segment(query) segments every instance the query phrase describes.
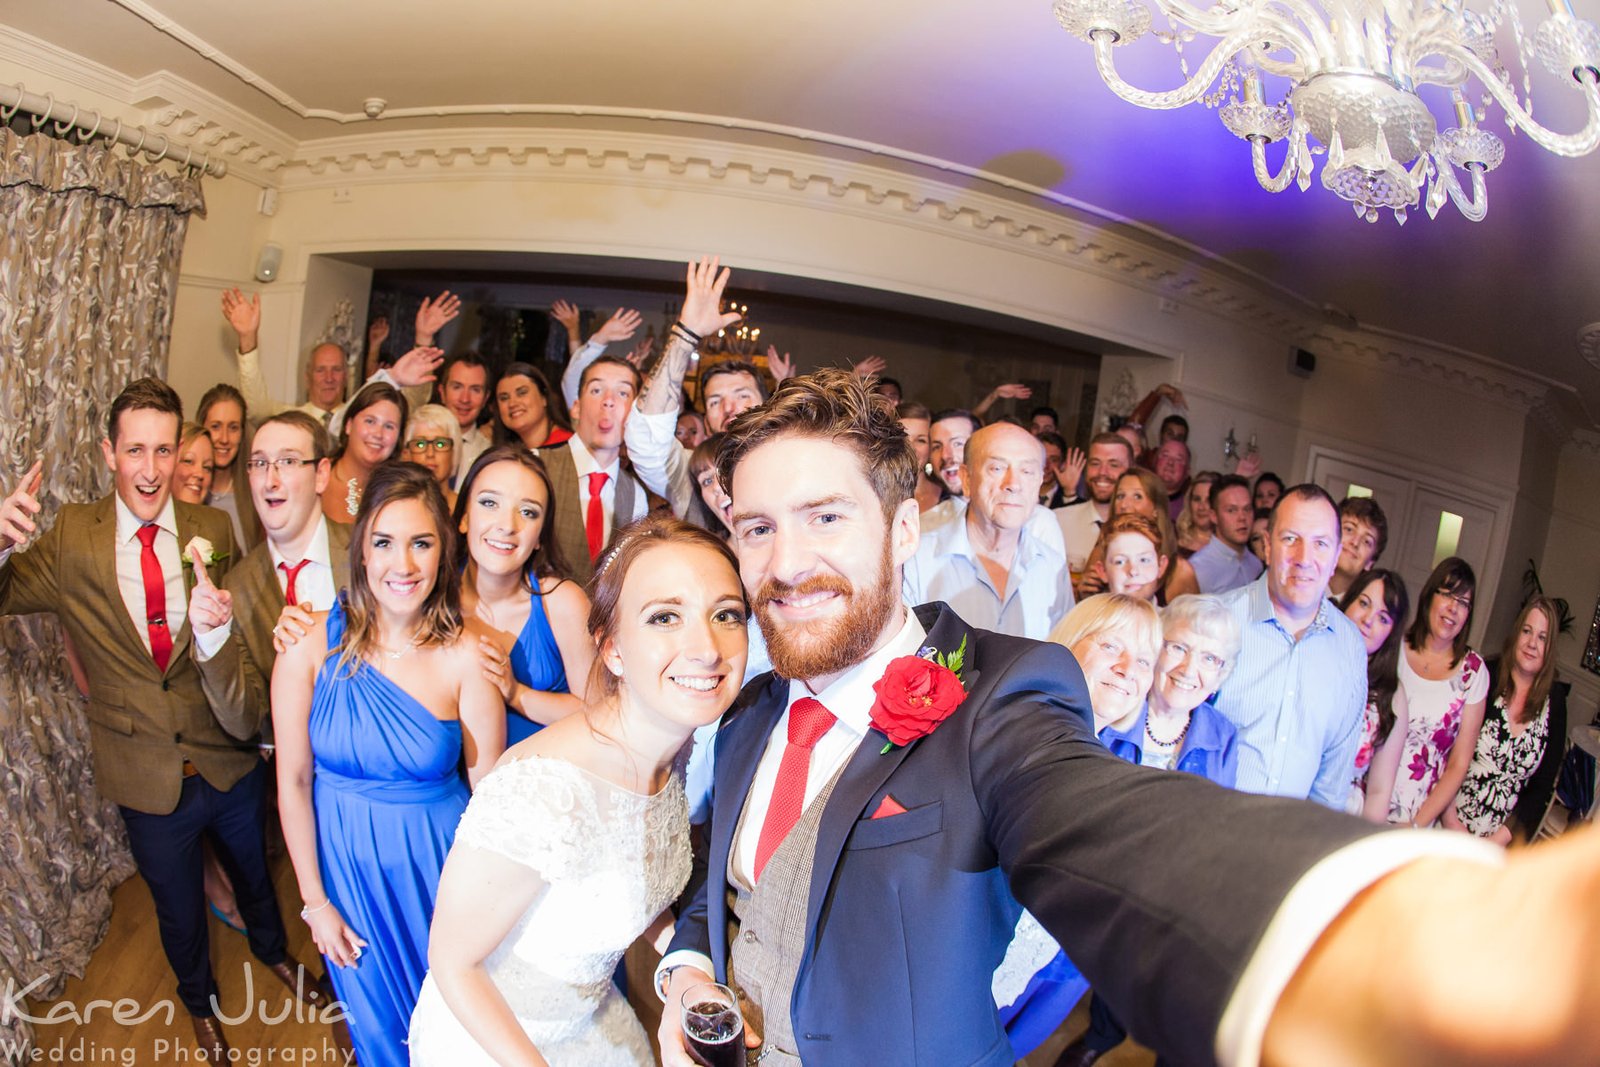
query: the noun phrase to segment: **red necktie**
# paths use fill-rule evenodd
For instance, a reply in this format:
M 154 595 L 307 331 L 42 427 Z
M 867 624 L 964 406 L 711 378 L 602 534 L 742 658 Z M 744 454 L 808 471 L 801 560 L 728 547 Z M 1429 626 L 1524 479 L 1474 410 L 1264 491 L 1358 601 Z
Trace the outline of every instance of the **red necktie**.
M 604 529 L 601 493 L 609 477 L 606 472 L 597 471 L 588 474 L 589 486 L 589 497 L 586 514 L 586 534 L 591 562 L 597 561 L 604 544 Z
M 832 713 L 815 699 L 803 697 L 790 707 L 787 739 L 768 809 L 758 840 L 754 871 L 757 880 L 773 854 L 800 818 L 804 804 L 810 756 L 814 746 L 836 721 Z
M 140 564 L 145 593 L 147 626 L 150 640 L 152 657 L 159 671 L 165 672 L 172 650 L 172 639 L 167 623 L 167 603 L 164 576 L 152 544 L 159 531 L 155 524 L 147 524 L 140 527 L 136 535 L 142 546 Z
M 277 567 L 284 572 L 286 576 L 285 590 L 284 591 L 286 603 L 291 606 L 299 603 L 296 591 L 296 578 L 298 574 L 309 561 L 309 559 L 303 559 L 292 567 L 285 562 L 280 562 Z

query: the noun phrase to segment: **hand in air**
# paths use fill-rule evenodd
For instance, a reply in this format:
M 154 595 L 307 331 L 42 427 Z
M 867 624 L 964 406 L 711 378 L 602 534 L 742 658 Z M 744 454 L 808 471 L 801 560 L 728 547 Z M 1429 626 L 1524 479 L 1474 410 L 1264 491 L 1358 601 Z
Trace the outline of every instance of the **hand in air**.
M 36 460 L 23 477 L 16 488 L 0 505 L 0 550 L 24 547 L 32 534 L 37 533 L 37 524 L 28 516 L 37 514 L 42 510 L 37 498 L 42 481 L 42 458 Z

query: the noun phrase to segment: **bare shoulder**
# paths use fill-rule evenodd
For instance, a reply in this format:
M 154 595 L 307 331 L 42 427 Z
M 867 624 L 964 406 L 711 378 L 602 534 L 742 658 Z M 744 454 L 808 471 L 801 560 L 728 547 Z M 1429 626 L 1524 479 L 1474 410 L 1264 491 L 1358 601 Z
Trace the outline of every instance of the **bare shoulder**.
M 579 583 L 573 580 L 548 577 L 541 580 L 541 595 L 547 600 L 547 612 L 558 612 L 564 615 L 575 614 L 580 622 L 586 622 L 588 612 L 590 608 L 590 600 Z
M 310 631 L 278 655 L 278 662 L 288 664 L 298 669 L 303 669 L 319 664 L 328 652 L 326 620 L 328 615 L 327 611 L 311 612 L 312 624 Z

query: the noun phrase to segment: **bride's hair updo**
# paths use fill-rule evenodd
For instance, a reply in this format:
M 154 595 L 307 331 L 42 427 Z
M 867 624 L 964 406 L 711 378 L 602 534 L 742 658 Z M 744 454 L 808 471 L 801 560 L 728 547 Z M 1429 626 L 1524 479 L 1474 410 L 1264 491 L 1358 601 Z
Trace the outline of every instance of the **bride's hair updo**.
M 589 592 L 591 603 L 587 626 L 596 648 L 600 650 L 617 631 L 620 600 L 625 581 L 635 562 L 653 548 L 671 545 L 703 547 L 721 555 L 737 576 L 738 560 L 724 541 L 708 531 L 667 514 L 650 514 L 618 531 L 609 554 L 604 556 L 591 582 Z M 592 663 L 587 691 L 591 699 L 615 697 L 620 681 L 605 665 L 602 656 L 597 655 Z

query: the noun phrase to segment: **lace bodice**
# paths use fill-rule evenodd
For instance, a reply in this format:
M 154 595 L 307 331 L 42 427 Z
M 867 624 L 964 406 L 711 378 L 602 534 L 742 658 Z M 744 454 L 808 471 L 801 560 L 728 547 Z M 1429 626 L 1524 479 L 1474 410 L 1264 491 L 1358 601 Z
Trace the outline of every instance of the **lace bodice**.
M 634 1062 L 600 1056 L 595 1041 L 618 1051 L 644 1036 L 610 981 L 623 952 L 686 886 L 691 866 L 688 816 L 680 766 L 653 797 L 632 793 L 563 760 L 532 756 L 501 766 L 479 784 L 456 832 L 455 846 L 485 849 L 536 870 L 546 886 L 485 962 L 485 969 L 533 1040 L 552 1063 Z M 412 1027 L 413 1062 L 461 1063 L 460 1052 L 436 1060 L 431 1052 L 455 1027 L 446 1007 L 426 988 Z

